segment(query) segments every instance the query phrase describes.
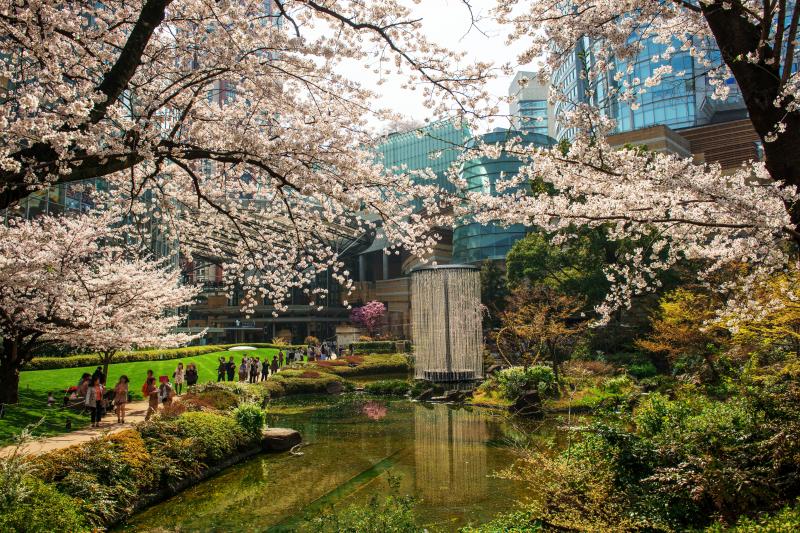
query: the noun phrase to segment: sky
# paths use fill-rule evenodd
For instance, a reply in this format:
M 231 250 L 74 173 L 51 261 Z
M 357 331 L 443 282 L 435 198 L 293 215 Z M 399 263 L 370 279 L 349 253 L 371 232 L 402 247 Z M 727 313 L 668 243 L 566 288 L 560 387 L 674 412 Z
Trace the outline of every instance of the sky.
M 478 60 L 501 64 L 508 63 L 518 65 L 517 58 L 523 49 L 522 43 L 518 42 L 510 46 L 505 44 L 507 30 L 490 18 L 490 11 L 497 0 L 470 0 L 475 15 L 478 20 L 477 28 L 470 28 L 470 13 L 461 0 L 422 0 L 414 11 L 414 15 L 422 18 L 423 32 L 429 40 L 452 50 L 468 52 L 465 60 Z M 383 94 L 377 103 L 382 107 L 386 107 L 402 114 L 411 119 L 422 120 L 430 118 L 430 111 L 423 106 L 420 92 L 400 89 L 399 77 L 395 82 L 391 77 L 382 85 L 376 87 Z M 375 87 L 379 77 L 361 65 L 343 65 L 348 76 L 361 82 L 367 87 Z M 508 94 L 508 87 L 513 76 L 505 76 L 498 73 L 498 77 L 487 84 L 487 88 L 492 94 L 502 97 Z M 507 123 L 486 124 L 487 129 L 493 126 L 507 126 Z M 501 113 L 507 113 L 508 109 L 506 104 L 500 104 Z M 532 65 L 524 65 L 517 69 L 530 70 Z

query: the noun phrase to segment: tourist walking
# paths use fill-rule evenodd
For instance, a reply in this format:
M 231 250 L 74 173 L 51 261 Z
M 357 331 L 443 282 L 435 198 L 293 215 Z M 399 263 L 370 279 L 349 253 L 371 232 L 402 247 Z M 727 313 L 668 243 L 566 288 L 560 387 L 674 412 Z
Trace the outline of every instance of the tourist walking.
M 249 370 L 246 362 L 246 358 L 244 358 L 241 363 L 239 367 L 238 374 L 239 382 L 245 382 L 247 379 L 248 372 Z
M 148 380 L 152 377 L 155 381 L 153 370 L 147 370 L 145 382 L 143 384 L 141 389 L 143 398 L 147 399 L 148 397 Z
M 129 386 L 129 380 L 126 375 L 122 375 L 119 380 L 114 389 L 114 397 L 113 401 L 118 421 L 118 423 L 125 423 L 126 406 L 128 402 Z
M 227 368 L 227 364 L 224 357 L 220 357 L 218 366 L 217 371 L 218 369 L 218 382 L 225 381 L 225 379 Z
M 186 378 L 187 387 L 195 386 L 198 381 L 199 377 L 197 369 L 195 363 L 189 363 L 188 367 L 187 367 L 185 376 Z
M 182 387 L 184 382 L 185 374 L 185 370 L 182 362 L 179 362 L 176 369 L 173 374 L 173 377 L 175 385 L 175 390 L 177 395 L 181 395 Z
M 227 364 L 226 370 L 227 372 L 227 378 L 230 382 L 234 381 L 234 376 L 236 372 L 236 367 L 233 356 L 230 356 L 230 358 Z
M 92 377 L 90 381 L 84 403 L 89 408 L 91 417 L 91 427 L 99 427 L 100 423 L 103 397 L 103 386 L 98 375 L 98 377 Z
M 278 358 L 279 367 L 282 367 L 284 364 L 284 355 L 282 351 L 283 350 L 279 351 Z
M 273 357 L 270 367 L 272 375 L 275 375 L 278 371 L 279 370 L 278 361 L 277 357 Z
M 149 420 L 149 419 L 153 413 L 157 412 L 159 401 L 159 389 L 155 386 L 156 380 L 151 374 L 147 379 L 143 388 L 145 392 L 144 396 L 148 399 L 148 409 L 144 420 Z M 152 370 L 147 372 L 152 373 Z

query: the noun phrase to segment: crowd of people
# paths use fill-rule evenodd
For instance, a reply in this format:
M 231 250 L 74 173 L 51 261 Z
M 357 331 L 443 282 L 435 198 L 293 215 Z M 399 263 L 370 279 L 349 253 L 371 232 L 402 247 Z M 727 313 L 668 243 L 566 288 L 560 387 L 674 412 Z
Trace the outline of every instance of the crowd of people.
M 117 418 L 117 423 L 125 423 L 126 407 L 130 401 L 129 378 L 123 374 L 111 390 L 106 389 L 106 378 L 102 367 L 98 366 L 92 374 L 84 373 L 76 386 L 69 388 L 64 398 L 64 406 L 73 405 L 81 405 L 89 411 L 92 427 L 99 427 L 102 419 L 112 405 Z M 285 355 L 282 349 L 274 358 L 264 357 L 263 361 L 257 356 L 244 355 L 238 367 L 233 356 L 219 358 L 217 381 L 234 381 L 254 383 L 267 380 L 269 376 L 277 374 L 284 366 L 306 360 L 310 361 L 336 359 L 336 350 L 323 343 L 320 347 L 311 346 L 305 349 L 289 350 Z M 146 421 L 158 410 L 159 405 L 169 406 L 174 397 L 183 393 L 184 385 L 190 387 L 198 383 L 199 377 L 198 370 L 194 362 L 184 366 L 183 362 L 178 362 L 172 376 L 160 376 L 157 380 L 152 369 L 148 371 L 141 389 L 142 395 L 148 402 Z M 52 392 L 48 392 L 48 406 L 52 407 L 55 402 Z
M 252 357 L 246 354 L 243 357 L 239 365 L 236 364 L 232 355 L 226 360 L 224 356 L 219 358 L 217 370 L 218 374 L 217 379 L 218 382 L 226 381 L 235 381 L 237 377 L 239 382 L 243 382 L 256 383 L 260 381 L 264 381 L 271 375 L 277 374 L 284 365 L 303 360 L 304 356 L 302 352 L 289 351 L 285 356 L 282 350 L 270 361 L 266 356 L 263 361 L 258 357 Z

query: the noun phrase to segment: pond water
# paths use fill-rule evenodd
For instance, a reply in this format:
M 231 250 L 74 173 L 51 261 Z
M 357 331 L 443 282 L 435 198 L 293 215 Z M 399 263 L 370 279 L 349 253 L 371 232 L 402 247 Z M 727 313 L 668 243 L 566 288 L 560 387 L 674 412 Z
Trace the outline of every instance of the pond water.
M 526 486 L 492 476 L 516 458 L 513 442 L 531 428 L 519 428 L 520 421 L 489 410 L 397 401 L 389 402 L 350 396 L 336 400 L 303 400 L 271 406 L 270 426 L 290 427 L 301 431 L 304 440 L 303 455 L 262 455 L 234 467 L 180 494 L 133 517 L 120 530 L 127 531 L 283 531 L 311 528 L 305 517 L 318 515 L 322 509 L 368 502 L 371 496 L 392 494 L 389 478 L 399 479 L 399 495 L 412 494 L 420 500 L 417 511 L 421 523 L 442 530 L 454 530 L 463 525 L 485 522 L 499 512 L 511 510 L 517 501 L 525 498 Z M 537 425 L 536 434 L 551 433 L 553 428 Z

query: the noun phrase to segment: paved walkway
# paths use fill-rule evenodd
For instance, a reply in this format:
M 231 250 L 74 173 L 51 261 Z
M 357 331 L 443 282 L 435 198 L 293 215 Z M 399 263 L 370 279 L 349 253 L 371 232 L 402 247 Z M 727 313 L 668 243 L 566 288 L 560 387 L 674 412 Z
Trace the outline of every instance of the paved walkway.
M 26 454 L 33 455 L 68 447 L 77 444 L 82 443 L 103 435 L 115 433 L 131 427 L 135 424 L 144 420 L 147 410 L 148 403 L 146 400 L 132 402 L 127 405 L 125 424 L 116 423 L 116 414 L 112 411 L 106 414 L 99 428 L 89 427 L 50 437 L 40 438 L 29 442 L 24 449 Z M 14 446 L 8 446 L 0 450 L 0 457 L 8 455 L 13 452 Z

